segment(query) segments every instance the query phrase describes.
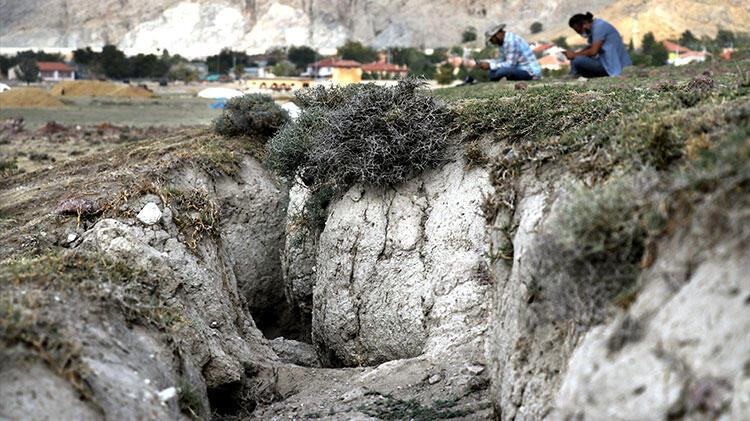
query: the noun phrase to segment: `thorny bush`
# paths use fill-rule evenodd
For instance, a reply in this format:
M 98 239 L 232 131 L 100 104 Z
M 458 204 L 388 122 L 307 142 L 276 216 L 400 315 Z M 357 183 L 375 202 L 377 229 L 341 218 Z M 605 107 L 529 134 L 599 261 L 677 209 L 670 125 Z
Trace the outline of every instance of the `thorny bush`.
M 268 165 L 279 175 L 291 181 L 298 177 L 311 191 L 313 197 L 323 195 L 327 197 L 309 201 L 310 205 L 326 206 L 330 199 L 358 183 L 374 186 L 395 185 L 446 160 L 448 145 L 447 129 L 453 117 L 448 107 L 420 89 L 424 82 L 407 78 L 391 88 L 367 84 L 326 89 L 321 87 L 299 93 L 297 99 L 304 109 L 297 121 L 288 123 L 269 143 Z M 323 220 L 308 221 L 321 228 L 325 213 L 307 208 L 302 214 L 323 216 Z
M 222 135 L 231 137 L 244 135 L 254 137 L 268 138 L 274 135 L 289 119 L 287 112 L 280 107 L 270 96 L 258 94 L 250 94 L 239 97 L 231 98 L 225 105 L 222 115 L 216 118 L 213 123 L 215 132 Z

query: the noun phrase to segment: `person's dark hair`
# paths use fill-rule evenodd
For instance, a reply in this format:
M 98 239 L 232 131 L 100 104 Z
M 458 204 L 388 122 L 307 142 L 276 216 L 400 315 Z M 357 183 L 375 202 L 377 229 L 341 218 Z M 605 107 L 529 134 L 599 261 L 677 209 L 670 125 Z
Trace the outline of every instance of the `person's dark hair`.
M 585 14 L 576 14 L 570 18 L 569 22 L 569 26 L 572 28 L 579 25 L 584 24 L 582 23 L 592 22 L 594 17 L 592 13 L 588 12 Z

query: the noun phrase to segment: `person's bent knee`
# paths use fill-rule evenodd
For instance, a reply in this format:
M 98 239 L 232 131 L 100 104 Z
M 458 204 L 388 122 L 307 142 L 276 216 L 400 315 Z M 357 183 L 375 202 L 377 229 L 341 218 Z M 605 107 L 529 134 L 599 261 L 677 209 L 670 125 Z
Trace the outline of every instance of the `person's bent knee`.
M 586 61 L 586 57 L 582 56 L 576 56 L 570 61 L 571 74 L 578 75 L 582 72 L 584 64 Z
M 503 78 L 505 77 L 507 78 L 509 74 L 509 69 L 505 67 L 502 67 L 492 70 L 489 71 L 489 77 L 490 81 L 499 81 Z

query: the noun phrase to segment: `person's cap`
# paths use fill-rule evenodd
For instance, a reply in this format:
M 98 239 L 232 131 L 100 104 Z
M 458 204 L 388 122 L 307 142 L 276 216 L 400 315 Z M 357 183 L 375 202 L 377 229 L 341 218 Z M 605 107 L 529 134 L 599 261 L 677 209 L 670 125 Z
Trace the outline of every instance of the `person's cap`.
M 496 34 L 504 29 L 506 25 L 503 23 L 499 24 L 497 24 L 493 25 L 486 30 L 485 33 L 485 43 L 488 44 L 490 43 L 490 39 Z

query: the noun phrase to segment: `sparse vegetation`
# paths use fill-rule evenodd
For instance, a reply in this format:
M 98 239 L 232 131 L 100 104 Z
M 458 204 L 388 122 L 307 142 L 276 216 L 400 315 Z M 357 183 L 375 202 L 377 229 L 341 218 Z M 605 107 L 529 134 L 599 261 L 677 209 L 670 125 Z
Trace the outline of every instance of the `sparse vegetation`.
M 178 402 L 181 411 L 192 419 L 201 419 L 201 415 L 204 411 L 202 398 L 193 390 L 193 388 L 188 381 L 183 379 L 180 382 L 178 390 Z
M 466 30 L 462 32 L 462 43 L 469 43 L 475 41 L 477 38 L 477 32 L 475 28 L 467 28 Z
M 657 75 L 649 76 L 638 75 L 627 81 L 604 80 L 587 82 L 585 86 L 572 84 L 536 86 L 521 92 L 497 85 L 455 88 L 437 92 L 454 104 L 457 116 L 453 129 L 464 141 L 467 162 L 482 161 L 476 146 L 488 141 L 500 143 L 500 152 L 490 163 L 496 193 L 488 197 L 483 209 L 491 222 L 503 211 L 512 218 L 517 196 L 515 189 L 520 175 L 528 171 L 551 166 L 573 175 L 580 180 L 558 210 L 554 231 L 537 248 L 540 268 L 545 275 L 530 282 L 530 304 L 541 319 L 574 319 L 582 323 L 598 323 L 607 317 L 613 306 L 627 307 L 639 292 L 638 275 L 653 259 L 653 243 L 674 224 L 675 218 L 687 220 L 701 199 L 710 194 L 713 200 L 724 201 L 713 192 L 747 192 L 748 156 L 746 142 L 748 135 L 749 105 L 743 70 L 714 72 L 705 67 L 666 68 Z M 490 254 L 493 259 L 512 259 L 512 230 L 501 228 L 504 238 Z M 716 226 L 729 233 L 731 222 L 724 221 Z
M 214 120 L 213 127 L 217 133 L 226 136 L 246 136 L 266 138 L 274 135 L 289 119 L 288 115 L 270 96 L 258 94 L 250 94 L 230 99 L 225 105 L 222 115 Z
M 441 419 L 448 419 L 462 417 L 472 414 L 489 406 L 489 403 L 484 403 L 470 407 L 456 408 L 459 404 L 460 399 L 440 400 L 434 401 L 432 405 L 428 406 L 424 405 L 413 399 L 407 400 L 398 399 L 390 395 L 385 395 L 375 392 L 371 392 L 368 394 L 379 397 L 374 402 L 357 408 L 368 416 L 384 420 L 406 420 L 423 421 Z

